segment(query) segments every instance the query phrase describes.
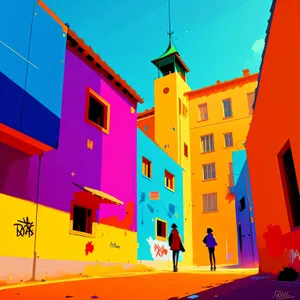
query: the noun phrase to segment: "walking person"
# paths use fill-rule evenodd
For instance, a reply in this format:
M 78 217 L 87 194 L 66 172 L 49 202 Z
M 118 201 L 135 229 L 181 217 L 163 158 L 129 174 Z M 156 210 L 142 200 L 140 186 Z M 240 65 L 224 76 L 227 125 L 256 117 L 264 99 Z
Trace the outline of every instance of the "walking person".
M 216 267 L 215 250 L 215 246 L 217 246 L 217 243 L 212 233 L 213 232 L 212 228 L 207 228 L 207 234 L 203 240 L 203 242 L 206 246 L 208 248 L 210 264 L 211 266 L 211 271 L 216 271 Z
M 179 253 L 180 251 L 185 252 L 184 246 L 183 246 L 181 238 L 178 230 L 176 229 L 178 228 L 176 224 L 174 222 L 171 227 L 172 229 L 172 230 L 169 236 L 169 245 L 172 252 L 173 262 L 173 272 L 178 272 L 178 265 Z

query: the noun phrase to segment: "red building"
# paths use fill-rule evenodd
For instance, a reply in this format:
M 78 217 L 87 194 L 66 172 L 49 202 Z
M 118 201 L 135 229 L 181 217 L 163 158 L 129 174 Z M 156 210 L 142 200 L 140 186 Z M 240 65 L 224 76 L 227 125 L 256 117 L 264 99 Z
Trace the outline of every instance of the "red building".
M 300 20 L 299 16 L 300 6 L 300 0 L 278 0 L 273 2 L 259 80 L 254 107 L 254 113 L 246 144 L 253 197 L 260 271 L 276 273 L 284 266 L 293 266 L 300 272 L 300 198 L 299 194 L 300 174 L 300 112 L 299 77 L 300 63 L 300 39 L 298 38 L 300 30 Z

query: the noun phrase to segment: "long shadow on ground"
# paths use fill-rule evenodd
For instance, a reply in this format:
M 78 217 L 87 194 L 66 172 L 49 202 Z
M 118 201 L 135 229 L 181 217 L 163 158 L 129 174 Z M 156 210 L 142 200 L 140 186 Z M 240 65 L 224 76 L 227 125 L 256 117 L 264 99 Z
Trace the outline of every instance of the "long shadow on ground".
M 235 300 L 276 299 L 300 299 L 300 285 L 296 283 L 291 283 L 279 282 L 275 280 L 271 277 L 255 275 L 256 276 L 251 276 L 241 279 L 239 279 L 229 283 L 220 285 L 216 287 L 203 291 L 199 291 L 198 293 L 180 298 L 176 297 L 169 298 L 168 300 L 178 300 L 189 299 L 210 300 L 214 299 L 231 300 Z

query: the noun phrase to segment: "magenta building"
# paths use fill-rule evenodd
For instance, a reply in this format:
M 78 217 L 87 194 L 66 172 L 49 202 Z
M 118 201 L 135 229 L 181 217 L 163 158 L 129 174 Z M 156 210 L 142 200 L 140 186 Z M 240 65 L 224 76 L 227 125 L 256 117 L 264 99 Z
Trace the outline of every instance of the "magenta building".
M 20 205 L 38 205 L 41 209 L 33 211 L 28 207 L 28 211 L 19 211 L 15 218 L 27 217 L 38 221 L 34 225 L 37 230 L 36 243 L 31 237 L 32 243 L 27 248 L 22 243 L 23 239 L 16 240 L 13 245 L 21 248 L 18 254 L 0 256 L 0 265 L 3 261 L 9 270 L 3 269 L 2 280 L 14 273 L 18 274 L 16 278 L 30 276 L 34 259 L 36 263 L 36 276 L 54 275 L 86 272 L 90 272 L 92 267 L 96 268 L 99 263 L 118 263 L 135 264 L 137 257 L 136 187 L 137 127 L 137 104 L 143 102 L 134 90 L 118 75 L 72 31 L 68 30 L 65 62 L 63 96 L 58 149 L 46 153 L 42 156 L 29 156 L 22 152 L 0 143 L 0 151 L 1 155 L 0 200 L 7 196 L 16 208 Z M 36 249 L 31 259 L 32 249 Z

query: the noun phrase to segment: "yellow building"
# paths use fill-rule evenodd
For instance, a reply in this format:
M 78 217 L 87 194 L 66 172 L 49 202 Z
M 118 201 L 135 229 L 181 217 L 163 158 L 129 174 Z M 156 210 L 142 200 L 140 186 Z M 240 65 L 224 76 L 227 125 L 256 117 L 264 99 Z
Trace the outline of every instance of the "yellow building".
M 194 264 L 199 265 L 209 265 L 207 250 L 202 241 L 208 227 L 212 227 L 218 244 L 216 251 L 217 264 L 234 264 L 238 263 L 236 216 L 234 198 L 231 187 L 233 187 L 232 160 L 232 151 L 243 149 L 252 116 L 252 104 L 254 100 L 254 94 L 257 84 L 257 74 L 251 75 L 249 70 L 243 70 L 243 77 L 224 82 L 217 81 L 215 85 L 185 93 L 189 104 L 191 166 L 193 215 L 193 230 Z
M 190 138 L 188 105 L 187 98 L 183 95 L 191 90 L 186 81 L 186 74 L 189 70 L 174 47 L 171 41 L 165 53 L 160 57 L 152 62 L 159 70 L 163 76 L 155 80 L 154 85 L 154 99 L 155 109 L 146 111 L 138 115 L 138 127 L 157 143 L 168 155 L 184 169 L 183 176 L 184 214 L 184 245 L 186 249 L 183 259 L 185 265 L 192 265 L 193 261 L 192 226 L 191 184 Z

